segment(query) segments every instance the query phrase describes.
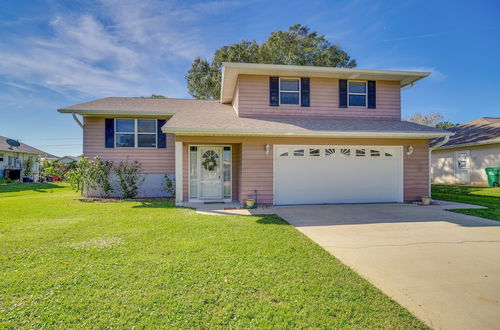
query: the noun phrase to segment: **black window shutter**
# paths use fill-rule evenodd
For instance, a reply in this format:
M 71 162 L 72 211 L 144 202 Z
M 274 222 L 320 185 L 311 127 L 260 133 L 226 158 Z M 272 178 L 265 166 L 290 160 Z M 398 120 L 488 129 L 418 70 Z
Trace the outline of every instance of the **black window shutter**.
M 310 78 L 301 78 L 301 106 L 305 107 L 309 107 L 310 105 Z
M 376 81 L 368 81 L 368 103 L 367 101 L 368 106 L 366 107 L 374 109 L 376 108 Z
M 105 118 L 105 148 L 114 148 L 115 141 L 114 140 L 115 134 L 114 119 L 112 118 Z
M 279 106 L 279 77 L 270 77 L 269 82 L 269 90 L 270 92 L 269 97 L 269 102 L 270 106 Z
M 157 120 L 157 148 L 166 148 L 166 133 L 163 132 L 161 128 L 166 124 L 166 120 Z
M 343 79 L 339 80 L 339 107 L 342 108 L 347 108 L 347 99 L 348 95 L 347 90 L 347 80 L 341 80 Z

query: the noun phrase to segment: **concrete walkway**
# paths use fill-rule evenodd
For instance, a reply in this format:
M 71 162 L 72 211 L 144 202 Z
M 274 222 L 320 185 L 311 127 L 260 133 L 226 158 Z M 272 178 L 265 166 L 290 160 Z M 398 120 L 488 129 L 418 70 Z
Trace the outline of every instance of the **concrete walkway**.
M 476 207 L 455 203 L 443 203 L 439 205 L 426 206 L 395 204 L 298 206 L 280 207 L 253 210 L 252 214 L 274 213 L 280 216 L 402 305 L 430 326 L 437 329 L 500 329 L 500 222 L 448 212 L 444 209 Z M 251 214 L 246 210 L 225 210 L 215 204 L 201 211 L 208 214 Z

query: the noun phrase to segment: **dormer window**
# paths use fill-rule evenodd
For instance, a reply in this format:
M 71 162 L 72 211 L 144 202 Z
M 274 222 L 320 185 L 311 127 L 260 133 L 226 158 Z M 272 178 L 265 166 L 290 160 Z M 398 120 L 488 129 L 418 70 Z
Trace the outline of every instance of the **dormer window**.
M 280 105 L 300 105 L 300 78 L 280 78 L 279 89 L 280 87 Z
M 367 97 L 367 81 L 348 81 L 348 107 L 366 107 Z

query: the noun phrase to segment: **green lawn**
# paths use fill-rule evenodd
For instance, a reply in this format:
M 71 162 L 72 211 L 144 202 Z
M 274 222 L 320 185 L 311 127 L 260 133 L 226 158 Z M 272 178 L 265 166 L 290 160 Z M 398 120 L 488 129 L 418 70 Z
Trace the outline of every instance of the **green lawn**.
M 466 214 L 500 221 L 500 188 L 496 187 L 496 188 L 472 186 L 450 185 L 432 185 L 432 197 L 435 199 L 474 204 L 489 207 L 486 209 L 465 209 L 451 210 L 454 212 Z
M 160 200 L 105 202 L 81 201 L 65 184 L 25 184 L 0 186 L 0 264 L 0 328 L 119 328 L 123 327 L 228 328 L 293 328 L 426 328 L 423 324 L 407 311 L 285 222 L 276 216 L 212 216 L 195 214 L 193 210 L 172 207 L 172 202 Z

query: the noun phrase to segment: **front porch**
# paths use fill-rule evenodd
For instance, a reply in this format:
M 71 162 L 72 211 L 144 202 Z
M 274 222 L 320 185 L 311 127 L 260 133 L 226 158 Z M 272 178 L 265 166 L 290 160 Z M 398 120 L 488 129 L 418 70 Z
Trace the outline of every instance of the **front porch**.
M 239 202 L 240 198 L 240 185 L 241 143 L 203 142 L 184 142 L 176 141 L 176 203 L 179 205 L 187 203 L 226 203 Z

